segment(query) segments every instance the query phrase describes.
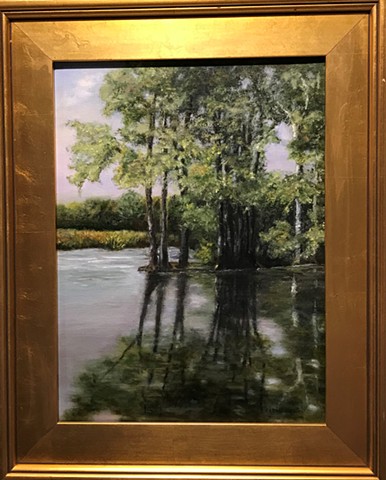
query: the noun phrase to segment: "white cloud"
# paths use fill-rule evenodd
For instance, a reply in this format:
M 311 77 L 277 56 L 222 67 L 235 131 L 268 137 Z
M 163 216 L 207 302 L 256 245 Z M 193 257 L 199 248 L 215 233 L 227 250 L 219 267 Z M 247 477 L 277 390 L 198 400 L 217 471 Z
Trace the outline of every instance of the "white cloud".
M 60 107 L 65 109 L 79 106 L 93 97 L 99 98 L 99 89 L 107 70 L 105 69 L 70 69 L 66 70 L 57 70 L 55 77 L 57 97 L 57 101 L 60 103 Z
M 79 199 L 79 193 L 76 187 L 68 182 L 67 176 L 73 173 L 68 167 L 70 162 L 69 148 L 73 144 L 75 137 L 73 130 L 65 124 L 70 120 L 78 120 L 82 122 L 98 122 L 110 124 L 114 130 L 119 126 L 119 118 L 106 119 L 102 114 L 103 104 L 99 97 L 99 90 L 108 69 L 64 69 L 55 71 L 56 132 L 57 180 L 57 195 L 59 202 L 64 202 Z M 91 184 L 87 181 L 82 191 L 81 197 L 86 198 L 90 196 L 116 196 L 122 194 L 114 185 L 111 180 L 112 172 L 108 171 L 103 174 L 100 183 Z

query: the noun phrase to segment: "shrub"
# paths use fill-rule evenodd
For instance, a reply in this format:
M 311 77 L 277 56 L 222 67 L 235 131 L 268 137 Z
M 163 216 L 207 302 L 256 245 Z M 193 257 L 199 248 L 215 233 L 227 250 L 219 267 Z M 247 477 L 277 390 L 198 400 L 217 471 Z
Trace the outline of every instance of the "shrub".
M 57 229 L 57 246 L 58 250 L 69 250 L 89 248 L 101 248 L 109 250 L 121 250 L 125 248 L 144 248 L 148 246 L 148 238 L 146 232 L 139 232 L 123 230 L 119 231 L 100 231 L 86 230 L 64 229 Z

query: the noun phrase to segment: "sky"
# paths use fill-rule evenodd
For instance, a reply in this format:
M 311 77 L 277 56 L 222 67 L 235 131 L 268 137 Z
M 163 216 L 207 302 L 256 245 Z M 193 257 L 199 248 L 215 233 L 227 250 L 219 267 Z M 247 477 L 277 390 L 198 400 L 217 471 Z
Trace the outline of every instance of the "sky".
M 106 197 L 117 198 L 125 192 L 117 188 L 112 181 L 112 170 L 106 170 L 101 176 L 100 182 L 91 183 L 86 181 L 80 193 L 75 186 L 70 184 L 67 177 L 74 172 L 69 169 L 70 159 L 70 147 L 75 141 L 75 135 L 73 130 L 65 124 L 71 120 L 78 120 L 82 122 L 98 122 L 110 124 L 115 131 L 120 126 L 120 120 L 118 114 L 109 119 L 102 115 L 103 103 L 99 97 L 99 90 L 105 75 L 112 69 L 94 68 L 84 68 L 80 69 L 55 69 L 56 144 L 56 160 L 57 170 L 56 179 L 57 199 L 58 203 L 67 203 L 73 201 L 80 201 L 90 197 Z M 281 139 L 280 144 L 271 144 L 267 149 L 266 154 L 267 170 L 276 170 L 290 172 L 295 171 L 295 163 L 288 159 L 286 145 L 291 138 L 291 132 L 288 126 L 283 125 L 279 127 L 278 134 Z

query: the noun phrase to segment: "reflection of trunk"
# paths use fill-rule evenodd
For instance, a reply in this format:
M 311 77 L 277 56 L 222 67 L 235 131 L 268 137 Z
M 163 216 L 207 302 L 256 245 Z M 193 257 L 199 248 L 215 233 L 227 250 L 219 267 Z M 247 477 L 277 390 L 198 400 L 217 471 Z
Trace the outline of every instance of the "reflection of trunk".
M 161 335 L 161 323 L 163 310 L 165 291 L 168 281 L 168 277 L 161 276 L 157 285 L 156 298 L 155 326 L 154 336 L 153 349 L 152 350 L 154 354 L 157 354 L 159 347 L 159 343 Z M 149 370 L 148 377 L 148 386 L 152 383 L 154 375 L 154 368 Z
M 297 283 L 295 275 L 293 275 L 291 287 L 292 307 L 291 315 L 292 319 L 292 323 L 294 327 L 298 327 L 299 323 L 299 317 L 296 304 L 297 288 Z
M 160 266 L 162 270 L 167 270 L 169 266 L 168 249 L 168 211 L 167 207 L 168 185 L 168 173 L 166 170 L 163 175 L 162 183 L 161 206 L 161 233 L 160 256 Z
M 172 360 L 176 344 L 178 341 L 182 342 L 184 335 L 184 324 L 185 302 L 187 286 L 187 274 L 180 274 L 177 278 L 176 306 L 175 317 L 172 336 L 172 340 L 169 349 L 167 361 L 167 365 L 164 377 L 163 390 L 167 387 L 166 386 L 170 371 L 170 367 Z M 184 382 L 184 371 L 185 367 L 182 363 L 181 368 L 181 375 L 182 385 Z
M 204 369 L 213 364 L 213 368 L 225 368 L 227 377 L 228 385 L 223 394 L 229 396 L 229 402 L 243 402 L 243 408 L 250 408 L 252 404 L 257 406 L 255 413 L 257 419 L 261 413 L 266 395 L 265 388 L 266 353 L 263 341 L 258 331 L 257 322 L 257 280 L 255 274 L 240 273 L 239 274 L 231 273 L 220 273 L 216 275 L 215 304 L 215 310 L 207 344 L 201 359 Z
M 144 294 L 137 335 L 136 334 L 135 340 L 131 341 L 128 345 L 123 351 L 118 360 L 114 362 L 102 377 L 102 379 L 109 375 L 124 359 L 126 355 L 131 349 L 136 344 L 139 348 L 139 356 L 141 356 L 141 350 L 143 334 L 143 330 L 144 322 L 146 318 L 148 307 L 150 303 L 151 296 L 154 290 L 159 282 L 159 276 L 152 274 L 147 274 Z
M 302 205 L 299 198 L 295 198 L 295 238 L 296 244 L 294 264 L 299 264 L 301 260 L 301 251 L 300 238 L 302 231 Z M 298 177 L 298 181 L 300 180 L 303 174 L 303 165 L 296 165 L 296 172 Z
M 140 317 L 137 336 L 136 338 L 138 347 L 140 347 L 142 343 L 143 332 L 143 328 L 147 313 L 151 298 L 151 296 L 159 281 L 159 276 L 152 274 L 147 274 L 145 287 Z
M 157 353 L 159 344 L 161 328 L 161 323 L 164 300 L 165 290 L 167 280 L 163 277 L 157 287 L 156 307 L 155 320 L 155 330 L 153 348 L 153 353 Z
M 184 335 L 184 323 L 185 303 L 187 287 L 187 282 L 188 278 L 186 274 L 180 274 L 177 279 L 177 301 L 175 317 L 175 326 L 179 325 L 180 335 L 180 339 L 182 342 Z
M 303 374 L 302 361 L 300 357 L 298 357 L 295 359 L 295 363 L 296 377 L 295 386 L 304 384 L 304 378 Z

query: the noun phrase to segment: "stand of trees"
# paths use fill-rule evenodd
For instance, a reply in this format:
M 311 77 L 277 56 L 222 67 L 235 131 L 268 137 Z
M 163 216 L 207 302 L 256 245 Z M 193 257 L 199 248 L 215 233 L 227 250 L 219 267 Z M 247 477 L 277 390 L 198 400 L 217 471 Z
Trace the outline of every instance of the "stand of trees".
M 76 131 L 76 140 L 71 149 L 71 167 L 74 171 L 69 180 L 81 189 L 86 181 L 97 182 L 103 170 L 113 167 L 115 184 L 124 189 L 141 188 L 144 193 L 146 209 L 146 225 L 149 241 L 149 271 L 169 269 L 168 241 L 171 224 L 180 231 L 179 267 L 184 268 L 188 265 L 189 245 L 198 244 L 203 258 L 216 263 L 218 269 L 255 268 L 260 265 L 283 264 L 322 260 L 324 234 L 324 64 L 306 64 L 301 65 L 264 65 L 137 67 L 115 70 L 107 74 L 100 91 L 106 117 L 119 113 L 122 126 L 115 132 L 106 124 L 84 123 L 74 120 L 67 123 Z M 292 129 L 292 139 L 288 145 L 289 157 L 296 162 L 296 173 L 285 174 L 266 171 L 265 152 L 268 145 L 278 140 L 278 130 L 284 123 Z M 171 190 L 178 214 L 171 223 L 169 208 Z M 159 207 L 155 210 L 154 191 L 156 185 L 160 192 Z

